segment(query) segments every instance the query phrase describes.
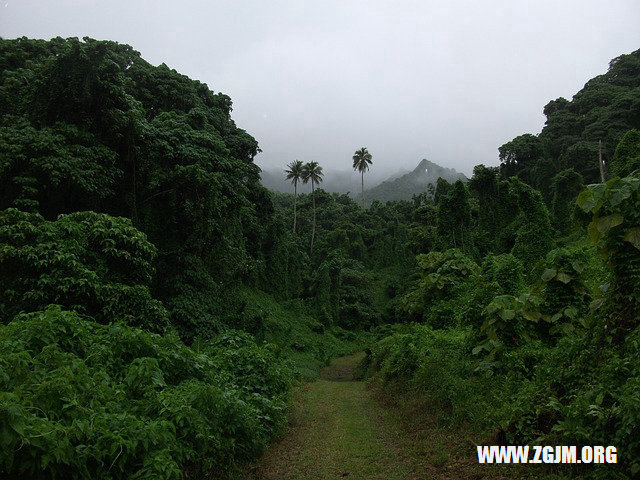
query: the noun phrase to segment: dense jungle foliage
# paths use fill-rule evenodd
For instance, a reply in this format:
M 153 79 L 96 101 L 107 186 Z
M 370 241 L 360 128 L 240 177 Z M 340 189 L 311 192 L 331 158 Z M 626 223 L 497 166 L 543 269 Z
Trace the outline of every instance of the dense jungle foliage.
M 486 444 L 615 445 L 620 453 L 618 466 L 572 466 L 560 471 L 562 477 L 631 478 L 640 473 L 640 133 L 640 51 L 613 59 L 607 73 L 589 81 L 571 102 L 561 98 L 546 105 L 547 124 L 538 136 L 525 134 L 500 147 L 501 167 L 477 166 L 468 184 L 439 182 L 433 195 L 416 207 L 409 237 L 417 262 L 419 275 L 389 302 L 389 314 L 397 323 L 378 328 L 378 337 L 360 370 L 392 393 L 400 391 L 422 398 L 445 425 L 463 425 L 485 434 Z M 598 140 L 606 166 L 606 183 L 600 183 Z
M 501 167 L 476 166 L 469 182 L 442 180 L 410 201 L 376 202 L 365 209 L 347 195 L 329 194 L 315 184 L 311 194 L 275 194 L 260 186 L 256 140 L 232 122 L 230 98 L 165 66 L 152 66 L 129 46 L 89 39 L 0 40 L 0 478 L 215 478 L 235 475 L 243 464 L 257 458 L 286 422 L 290 388 L 295 381 L 313 379 L 330 357 L 368 347 L 362 371 L 383 386 L 423 396 L 450 425 L 464 423 L 498 442 L 618 446 L 620 465 L 564 473 L 628 478 L 640 472 L 640 133 L 640 51 L 612 60 L 609 72 L 588 82 L 572 101 L 557 99 L 546 106 L 547 123 L 540 135 L 523 135 L 499 148 Z M 598 141 L 608 170 L 606 183 L 599 183 Z

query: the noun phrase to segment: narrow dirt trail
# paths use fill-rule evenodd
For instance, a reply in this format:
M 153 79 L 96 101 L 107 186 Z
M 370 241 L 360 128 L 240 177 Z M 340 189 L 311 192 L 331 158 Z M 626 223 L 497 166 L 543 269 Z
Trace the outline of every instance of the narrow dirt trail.
M 324 369 L 320 380 L 304 385 L 289 431 L 285 437 L 269 449 L 249 477 L 256 480 L 354 479 L 406 480 L 421 478 L 413 474 L 413 468 L 403 456 L 399 449 L 393 446 L 397 428 L 385 409 L 379 405 L 366 389 L 364 382 L 353 380 L 353 370 L 361 357 L 354 355 L 334 360 L 331 366 Z

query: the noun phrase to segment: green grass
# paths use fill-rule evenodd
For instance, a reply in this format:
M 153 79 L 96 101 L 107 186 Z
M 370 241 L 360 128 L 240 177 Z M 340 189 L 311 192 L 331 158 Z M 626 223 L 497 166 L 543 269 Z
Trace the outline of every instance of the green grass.
M 345 478 L 354 479 L 406 480 L 411 477 L 411 465 L 401 460 L 398 451 L 393 445 L 393 426 L 390 422 L 386 411 L 380 407 L 367 390 L 364 383 L 350 380 L 347 374 L 358 360 L 358 355 L 336 360 L 329 369 L 322 372 L 322 378 L 316 382 L 304 385 L 299 393 L 297 407 L 291 422 L 291 429 L 283 439 L 268 451 L 262 461 L 249 476 L 254 479 L 292 480 Z

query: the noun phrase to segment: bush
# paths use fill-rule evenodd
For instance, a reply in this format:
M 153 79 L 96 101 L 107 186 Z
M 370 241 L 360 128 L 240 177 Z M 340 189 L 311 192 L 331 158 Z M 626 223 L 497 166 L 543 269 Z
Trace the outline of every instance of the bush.
M 421 278 L 408 293 L 399 300 L 401 310 L 410 318 L 424 321 L 435 328 L 443 328 L 455 325 L 459 320 L 456 316 L 456 307 L 454 303 L 457 296 L 464 293 L 480 271 L 474 261 L 457 249 L 450 249 L 444 252 L 431 252 L 425 255 L 418 255 L 416 259 L 421 270 Z
M 230 473 L 240 463 L 257 457 L 285 420 L 284 406 L 289 385 L 289 373 L 267 348 L 258 347 L 249 335 L 229 333 L 205 344 L 200 352 L 185 347 L 176 336 L 160 336 L 120 324 L 104 326 L 53 306 L 44 311 L 20 315 L 6 326 L 0 326 L 0 465 L 5 474 L 49 478 L 200 478 L 204 475 Z
M 441 420 L 453 425 L 463 422 L 471 422 L 475 427 L 491 425 L 494 420 L 491 415 L 495 410 L 491 405 L 502 402 L 498 396 L 500 384 L 494 380 L 475 372 L 475 362 L 469 354 L 468 331 L 460 329 L 434 330 L 427 326 L 415 324 L 385 337 L 372 346 L 370 355 L 363 360 L 364 364 L 360 369 L 383 385 L 404 385 L 419 392 L 432 404 L 437 407 L 436 413 L 442 416 Z
M 99 322 L 121 321 L 156 332 L 164 330 L 168 324 L 168 314 L 160 302 L 152 298 L 149 289 L 153 274 L 156 249 L 142 232 L 134 228 L 130 220 L 92 212 L 80 212 L 61 216 L 55 221 L 47 221 L 38 214 L 30 214 L 14 209 L 8 209 L 0 213 L 0 269 L 4 273 L 0 277 L 0 321 L 7 324 L 17 313 L 37 310 L 54 303 L 93 317 Z

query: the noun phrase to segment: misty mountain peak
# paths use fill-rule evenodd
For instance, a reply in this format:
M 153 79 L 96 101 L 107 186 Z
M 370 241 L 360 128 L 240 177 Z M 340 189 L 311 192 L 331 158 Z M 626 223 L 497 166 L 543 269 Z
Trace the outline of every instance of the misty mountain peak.
M 458 180 L 467 181 L 466 176 L 454 169 L 443 167 L 426 159 L 422 159 L 412 171 L 406 174 L 393 179 L 389 179 L 370 189 L 364 192 L 367 203 L 376 200 L 383 202 L 394 200 L 407 200 L 412 198 L 412 196 L 426 191 L 429 184 L 436 184 L 438 178 L 442 178 L 452 183 Z

